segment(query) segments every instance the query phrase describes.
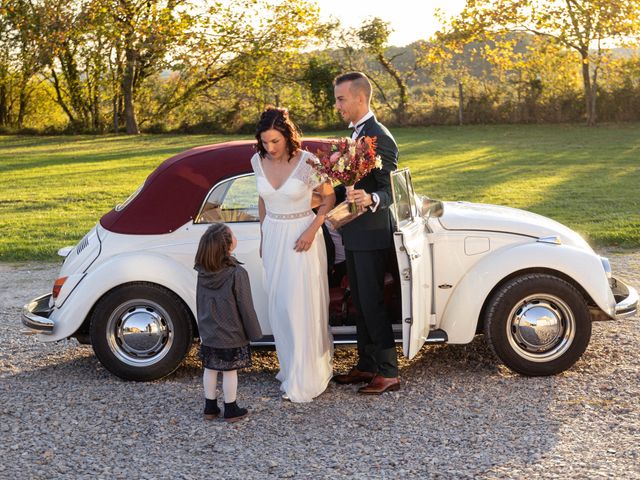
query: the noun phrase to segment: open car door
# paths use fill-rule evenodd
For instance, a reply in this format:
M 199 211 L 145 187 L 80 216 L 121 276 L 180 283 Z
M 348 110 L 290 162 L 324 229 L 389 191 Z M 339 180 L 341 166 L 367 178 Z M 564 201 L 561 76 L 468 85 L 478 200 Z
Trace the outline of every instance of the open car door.
M 432 252 L 430 244 L 430 235 L 416 202 L 416 197 L 414 193 L 409 170 L 405 168 L 391 173 L 391 181 L 394 200 L 393 207 L 397 224 L 394 236 L 394 241 L 400 276 L 402 303 L 403 349 L 404 355 L 410 359 L 416 355 L 429 336 L 432 305 Z

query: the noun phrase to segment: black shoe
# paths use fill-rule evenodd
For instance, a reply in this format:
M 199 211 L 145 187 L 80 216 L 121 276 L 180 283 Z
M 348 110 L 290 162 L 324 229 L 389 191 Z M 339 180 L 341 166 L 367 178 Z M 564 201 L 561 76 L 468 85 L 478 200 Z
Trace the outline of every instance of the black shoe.
M 218 417 L 221 411 L 217 404 L 217 399 L 205 399 L 204 418 L 207 420 L 212 420 Z
M 248 409 L 239 407 L 235 401 L 227 404 L 225 401 L 224 408 L 224 420 L 227 422 L 234 422 L 238 421 L 242 419 L 248 415 Z

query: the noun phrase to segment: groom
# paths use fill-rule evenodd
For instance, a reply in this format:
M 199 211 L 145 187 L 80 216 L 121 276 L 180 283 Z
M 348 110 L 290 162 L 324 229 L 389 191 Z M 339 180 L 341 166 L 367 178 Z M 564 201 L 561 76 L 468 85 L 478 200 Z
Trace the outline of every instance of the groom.
M 397 169 L 398 149 L 394 139 L 386 128 L 378 122 L 370 109 L 372 86 L 366 75 L 360 72 L 350 72 L 337 77 L 334 81 L 335 107 L 353 131 L 352 138 L 367 136 L 376 138 L 376 153 L 382 158 L 382 169 L 376 169 L 356 183 L 353 191 L 349 193 L 348 200 L 354 201 L 367 212 L 342 227 L 341 231 L 346 254 L 347 270 L 353 302 L 360 314 L 357 323 L 358 362 L 348 374 L 335 376 L 334 380 L 341 384 L 368 383 L 357 391 L 363 394 L 380 394 L 389 390 L 398 390 L 400 386 L 394 336 L 391 322 L 384 303 L 384 279 L 388 254 L 393 244 L 393 224 L 389 207 L 393 201 L 389 173 Z M 343 185 L 336 188 L 337 203 L 343 201 L 347 192 Z

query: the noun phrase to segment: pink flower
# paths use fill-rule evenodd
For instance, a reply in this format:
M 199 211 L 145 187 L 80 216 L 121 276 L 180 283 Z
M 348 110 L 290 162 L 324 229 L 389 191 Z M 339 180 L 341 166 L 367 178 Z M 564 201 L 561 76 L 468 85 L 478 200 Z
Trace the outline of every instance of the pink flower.
M 332 143 L 330 151 L 319 151 L 317 155 L 319 159 L 319 163 L 313 165 L 319 174 L 335 181 L 348 185 L 353 185 L 362 178 L 376 168 L 381 168 L 381 160 L 379 155 L 376 155 L 376 137 L 363 137 L 353 140 L 347 137 L 339 139 Z

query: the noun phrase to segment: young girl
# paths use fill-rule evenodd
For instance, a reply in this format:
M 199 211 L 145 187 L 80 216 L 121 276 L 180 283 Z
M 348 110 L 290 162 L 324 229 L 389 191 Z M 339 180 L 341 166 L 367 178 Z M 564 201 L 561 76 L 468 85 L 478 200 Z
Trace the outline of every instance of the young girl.
M 196 255 L 194 268 L 198 271 L 197 290 L 197 320 L 201 342 L 200 355 L 204 368 L 203 382 L 205 397 L 204 418 L 210 420 L 219 416 L 220 410 L 217 404 L 216 388 L 218 372 L 223 372 L 222 386 L 224 395 L 224 419 L 230 423 L 244 418 L 248 413 L 247 408 L 241 408 L 236 404 L 237 380 L 237 369 L 249 367 L 251 363 L 249 340 L 259 340 L 262 334 L 252 300 L 248 273 L 231 254 L 238 242 L 232 232 L 225 224 L 217 223 L 210 226 L 201 238 Z

